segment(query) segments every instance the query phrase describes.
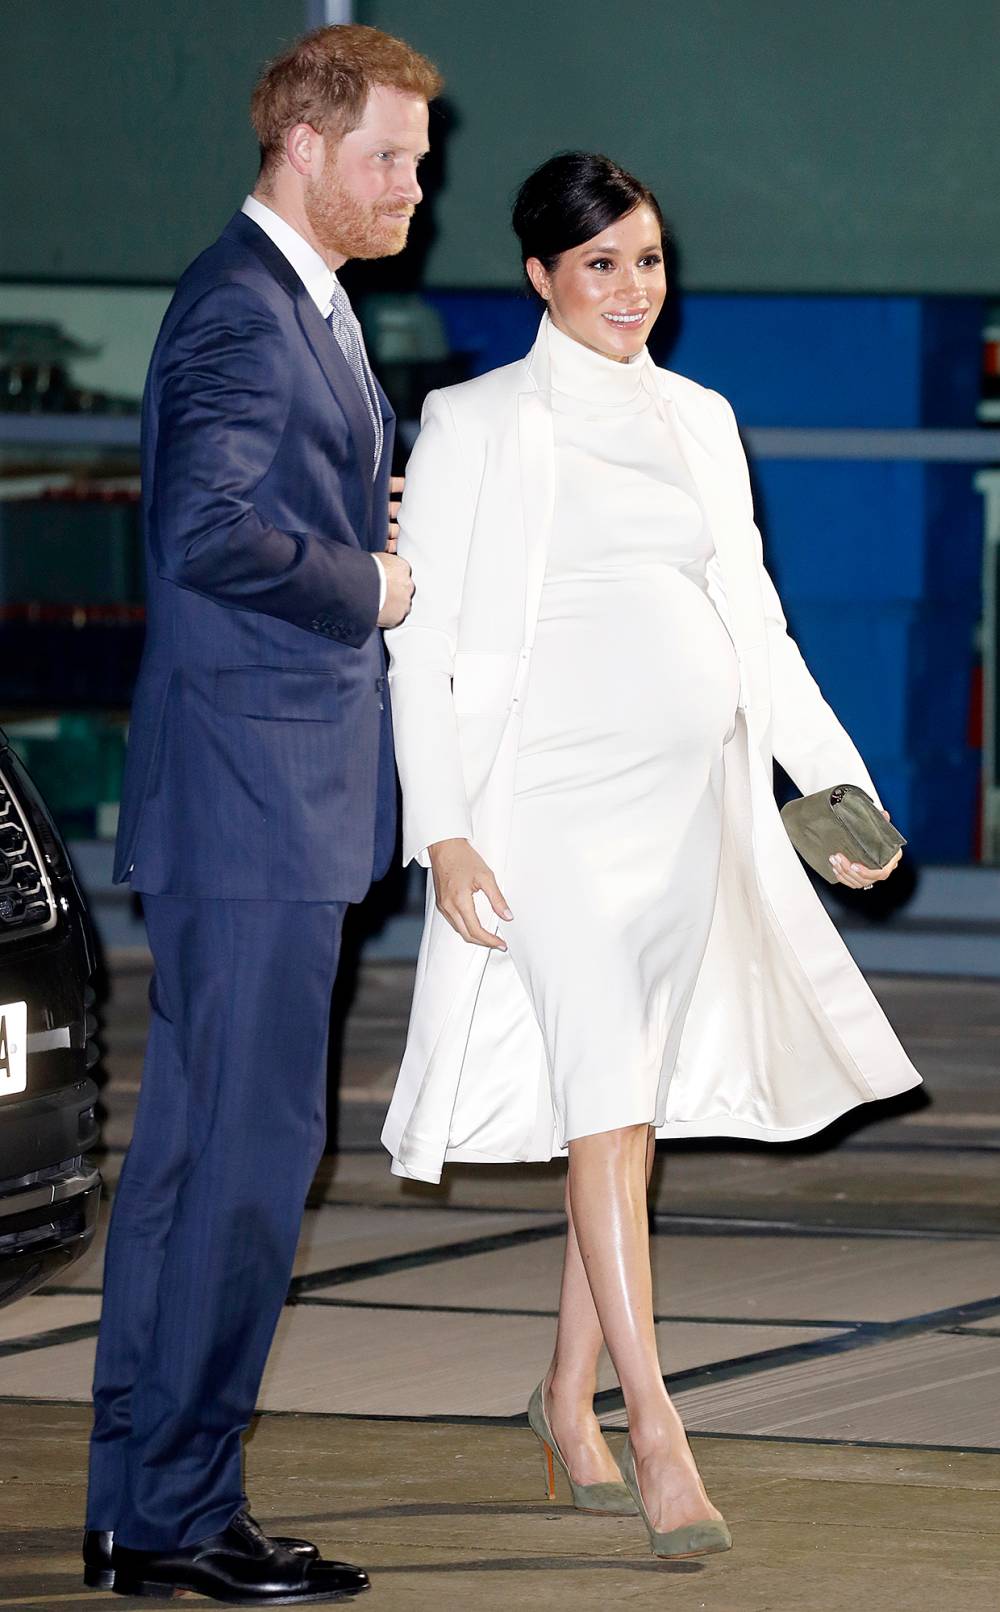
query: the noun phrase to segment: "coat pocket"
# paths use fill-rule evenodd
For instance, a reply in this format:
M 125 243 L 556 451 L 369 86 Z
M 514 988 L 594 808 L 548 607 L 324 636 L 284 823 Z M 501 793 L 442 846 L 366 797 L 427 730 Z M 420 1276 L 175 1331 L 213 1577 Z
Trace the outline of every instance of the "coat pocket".
M 454 707 L 457 714 L 495 713 L 502 714 L 510 707 L 518 664 L 518 656 L 505 653 L 485 652 L 457 652 L 454 659 L 452 687 Z
M 215 706 L 223 714 L 275 720 L 332 721 L 340 715 L 339 699 L 341 680 L 337 672 L 302 670 L 257 666 L 220 668 L 215 675 Z

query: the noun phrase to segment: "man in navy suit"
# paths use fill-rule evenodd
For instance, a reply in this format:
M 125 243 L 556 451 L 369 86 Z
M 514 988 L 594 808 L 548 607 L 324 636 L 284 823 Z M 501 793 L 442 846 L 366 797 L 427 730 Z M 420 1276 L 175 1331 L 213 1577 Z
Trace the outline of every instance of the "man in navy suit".
M 434 67 L 405 44 L 373 29 L 345 25 L 309 34 L 262 74 L 251 107 L 263 159 L 256 189 L 219 238 L 183 275 L 156 342 L 143 405 L 143 476 L 148 575 L 148 637 L 135 696 L 116 871 L 141 893 L 154 965 L 151 1027 L 134 1135 L 118 1186 L 108 1243 L 84 1557 L 86 1582 L 127 1594 L 168 1595 L 179 1589 L 258 1604 L 337 1599 L 368 1586 L 362 1570 L 322 1559 L 308 1542 L 268 1538 L 248 1514 L 240 1450 L 289 1281 L 306 1194 L 323 1147 L 327 1020 L 344 913 L 387 870 L 395 840 L 395 785 L 383 650 L 378 630 L 403 620 L 413 591 L 407 564 L 387 548 L 393 415 L 374 378 L 336 270 L 349 259 L 401 251 L 420 192 L 416 169 L 427 148 L 428 103 L 442 86 Z

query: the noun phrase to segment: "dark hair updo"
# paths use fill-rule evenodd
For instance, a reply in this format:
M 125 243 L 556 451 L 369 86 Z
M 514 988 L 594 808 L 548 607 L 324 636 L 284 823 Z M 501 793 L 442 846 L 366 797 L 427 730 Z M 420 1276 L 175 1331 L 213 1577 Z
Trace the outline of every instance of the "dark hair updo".
M 512 226 L 520 241 L 523 263 L 536 257 L 550 274 L 563 252 L 583 244 L 644 203 L 650 207 L 657 219 L 662 240 L 664 233 L 663 215 L 657 199 L 647 186 L 602 154 L 575 151 L 555 155 L 535 170 L 521 185 L 513 207 Z

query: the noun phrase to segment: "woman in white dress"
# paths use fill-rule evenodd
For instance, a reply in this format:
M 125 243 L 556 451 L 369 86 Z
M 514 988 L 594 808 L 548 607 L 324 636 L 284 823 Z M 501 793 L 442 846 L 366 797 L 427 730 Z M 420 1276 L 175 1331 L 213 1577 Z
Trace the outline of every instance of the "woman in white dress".
M 816 1130 L 854 1103 L 903 1090 L 919 1079 L 840 944 L 783 834 L 770 790 L 770 744 L 803 790 L 854 781 L 878 797 L 859 756 L 802 665 L 759 557 L 732 413 L 717 395 L 654 367 L 644 344 L 666 297 L 661 210 L 649 190 L 606 158 L 576 152 L 550 160 L 524 183 L 513 213 L 527 275 L 547 310 L 529 360 L 430 397 L 408 474 L 398 540 L 417 581 L 412 615 L 388 637 L 397 749 L 404 796 L 404 850 L 433 872 L 407 1051 L 384 1135 L 398 1173 L 436 1180 L 448 1159 L 511 1162 L 568 1152 L 566 1248 L 554 1358 L 528 1409 L 533 1429 L 563 1467 L 581 1509 L 642 1511 L 657 1555 L 687 1555 L 728 1548 L 729 1532 L 705 1491 L 662 1377 L 654 1331 L 646 1198 L 655 1135 L 726 1133 L 783 1139 Z M 598 1356 L 605 1342 L 621 1384 L 631 1431 L 620 1471 L 593 1412 Z M 858 889 L 890 874 L 838 859 L 836 878 Z

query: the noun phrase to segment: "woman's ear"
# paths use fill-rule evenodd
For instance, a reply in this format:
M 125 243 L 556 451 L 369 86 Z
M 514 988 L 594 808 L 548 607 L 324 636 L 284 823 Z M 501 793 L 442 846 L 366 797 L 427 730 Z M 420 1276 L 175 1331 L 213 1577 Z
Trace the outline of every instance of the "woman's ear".
M 548 302 L 550 297 L 551 285 L 550 276 L 539 259 L 531 256 L 525 263 L 525 270 L 534 289 L 542 300 Z

